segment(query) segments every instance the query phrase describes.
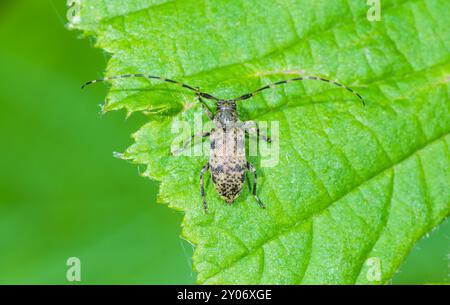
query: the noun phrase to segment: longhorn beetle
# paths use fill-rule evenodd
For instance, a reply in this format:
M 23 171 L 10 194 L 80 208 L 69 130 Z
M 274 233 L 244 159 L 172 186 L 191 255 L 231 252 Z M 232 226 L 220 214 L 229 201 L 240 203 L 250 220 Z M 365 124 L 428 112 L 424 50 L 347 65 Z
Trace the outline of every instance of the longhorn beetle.
M 273 88 L 276 86 L 289 83 L 294 81 L 311 80 L 315 80 L 330 83 L 343 88 L 358 97 L 364 106 L 365 104 L 364 100 L 360 94 L 348 87 L 338 82 L 315 76 L 303 76 L 284 80 L 269 84 L 249 93 L 245 94 L 233 99 L 220 99 L 195 87 L 170 79 L 162 77 L 142 74 L 123 74 L 125 75 L 112 76 L 90 81 L 83 85 L 82 89 L 90 84 L 117 79 L 130 78 L 137 78 L 154 79 L 181 86 L 194 92 L 197 100 L 201 103 L 202 107 L 208 118 L 212 120 L 215 127 L 209 132 L 204 132 L 200 134 L 195 134 L 184 144 L 182 149 L 186 148 L 195 138 L 210 138 L 210 159 L 203 167 L 200 173 L 200 190 L 204 209 L 206 213 L 208 211 L 205 197 L 204 184 L 204 175 L 210 169 L 213 183 L 217 191 L 220 195 L 228 204 L 232 204 L 241 192 L 245 178 L 246 171 L 250 171 L 254 176 L 252 193 L 255 199 L 261 208 L 266 208 L 257 195 L 257 175 L 255 167 L 247 161 L 245 153 L 245 136 L 244 132 L 251 133 L 264 140 L 270 143 L 271 139 L 265 135 L 260 134 L 258 126 L 254 123 L 250 121 L 244 122 L 240 121 L 236 109 L 236 102 L 246 100 L 267 89 Z M 203 99 L 214 100 L 216 103 L 216 114 L 212 112 Z

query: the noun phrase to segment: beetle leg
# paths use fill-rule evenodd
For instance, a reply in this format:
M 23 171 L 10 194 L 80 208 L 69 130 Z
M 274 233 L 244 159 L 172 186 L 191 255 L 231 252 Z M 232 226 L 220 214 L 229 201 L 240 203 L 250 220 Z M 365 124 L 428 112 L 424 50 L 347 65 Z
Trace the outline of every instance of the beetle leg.
M 208 213 L 207 203 L 206 203 L 204 187 L 204 174 L 208 171 L 209 167 L 209 163 L 207 163 L 202 169 L 200 173 L 200 188 L 203 204 L 203 208 L 204 206 L 205 213 Z
M 264 134 L 260 133 L 260 131 L 259 127 L 257 123 L 253 121 L 247 121 L 243 123 L 242 128 L 248 132 L 250 134 L 256 135 L 258 139 L 262 138 L 265 141 L 269 143 L 271 143 L 271 138 Z
M 265 209 L 265 207 L 264 205 L 259 198 L 256 193 L 257 179 L 257 175 L 255 167 L 251 164 L 252 163 L 247 162 L 247 170 L 248 170 L 253 173 L 254 177 L 253 184 L 253 189 L 252 193 L 255 199 L 259 205 L 260 207 Z
M 192 142 L 195 138 L 204 138 L 210 136 L 210 132 L 208 131 L 209 132 L 205 132 L 197 134 L 192 135 L 190 139 L 185 142 L 182 147 L 174 151 L 173 152 L 174 156 L 182 151 L 183 151 L 188 147 L 189 147 Z
M 196 96 L 198 100 L 201 104 L 203 109 L 210 120 L 213 120 L 214 118 L 214 116 L 212 112 L 208 106 L 206 104 L 199 94 L 196 95 Z

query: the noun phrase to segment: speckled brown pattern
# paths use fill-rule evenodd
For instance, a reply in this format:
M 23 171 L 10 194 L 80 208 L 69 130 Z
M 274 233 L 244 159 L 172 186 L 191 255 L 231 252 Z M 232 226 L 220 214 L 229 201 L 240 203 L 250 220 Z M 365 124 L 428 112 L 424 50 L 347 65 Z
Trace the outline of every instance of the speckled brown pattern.
M 244 145 L 245 136 L 244 131 L 236 126 L 234 126 L 227 129 L 220 127 L 216 128 L 211 132 L 210 139 L 211 146 L 209 163 L 212 179 L 216 189 L 221 196 L 228 204 L 232 203 L 242 190 L 247 164 L 245 152 L 245 143 Z
M 200 188 L 205 211 L 207 212 L 207 205 L 205 197 L 204 184 L 204 174 L 210 169 L 213 183 L 218 193 L 228 204 L 232 204 L 238 196 L 243 188 L 246 172 L 250 171 L 254 176 L 252 193 L 258 204 L 263 208 L 265 207 L 256 194 L 257 177 L 255 168 L 246 160 L 245 147 L 245 132 L 260 134 L 258 127 L 247 128 L 246 124 L 238 119 L 236 111 L 236 105 L 234 101 L 227 101 L 219 100 L 217 106 L 217 113 L 213 116 L 211 111 L 207 108 L 199 95 L 198 100 L 201 102 L 207 115 L 213 120 L 215 127 L 211 132 L 203 133 L 201 137 L 210 136 L 210 157 L 209 161 L 202 169 L 200 175 Z M 263 139 L 270 142 L 269 138 L 263 135 Z

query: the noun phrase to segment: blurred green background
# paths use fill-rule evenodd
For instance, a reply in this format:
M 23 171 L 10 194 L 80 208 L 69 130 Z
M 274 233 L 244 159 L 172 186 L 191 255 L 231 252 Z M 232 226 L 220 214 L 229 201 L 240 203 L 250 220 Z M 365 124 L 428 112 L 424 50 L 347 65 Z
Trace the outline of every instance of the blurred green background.
M 106 92 L 106 87 L 100 86 L 81 92 L 80 86 L 84 81 L 101 76 L 109 56 L 93 46 L 93 39 L 80 39 L 80 33 L 66 30 L 66 9 L 64 0 L 24 1 L 2 1 L 0 6 L 0 144 L 0 284 L 66 284 L 66 260 L 73 256 L 81 259 L 81 284 L 180 284 L 195 283 L 195 275 L 191 265 L 192 245 L 179 238 L 182 215 L 156 202 L 158 184 L 139 176 L 139 168 L 113 157 L 113 151 L 124 151 L 132 142 L 130 136 L 146 119 L 136 114 L 126 120 L 123 111 L 100 116 L 100 107 Z M 447 221 L 416 245 L 394 279 L 393 284 L 450 283 L 450 222 Z

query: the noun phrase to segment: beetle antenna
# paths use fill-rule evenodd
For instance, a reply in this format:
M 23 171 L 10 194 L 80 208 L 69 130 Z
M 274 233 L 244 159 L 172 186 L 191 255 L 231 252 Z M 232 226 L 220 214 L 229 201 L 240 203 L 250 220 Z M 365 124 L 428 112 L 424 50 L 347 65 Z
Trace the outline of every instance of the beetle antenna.
M 303 76 L 301 77 L 293 78 L 281 81 L 276 82 L 265 86 L 258 89 L 253 92 L 245 94 L 239 97 L 234 99 L 234 101 L 239 101 L 248 99 L 254 96 L 260 92 L 264 90 L 273 88 L 276 86 L 289 83 L 295 81 L 300 81 L 308 79 L 309 80 L 314 80 L 326 82 L 343 88 L 359 98 L 364 106 L 365 102 L 363 98 L 359 93 L 348 87 L 338 82 L 331 80 L 319 77 L 313 76 Z
M 197 88 L 174 80 L 162 77 L 149 75 L 139 74 L 125 74 L 121 75 L 106 77 L 99 79 L 89 81 L 82 85 L 81 89 L 83 89 L 87 86 L 96 83 L 108 81 L 116 79 L 131 78 L 137 78 L 154 79 L 159 80 L 177 85 L 195 92 L 198 95 L 206 99 L 210 99 L 218 101 L 219 99 L 207 93 L 201 91 Z

